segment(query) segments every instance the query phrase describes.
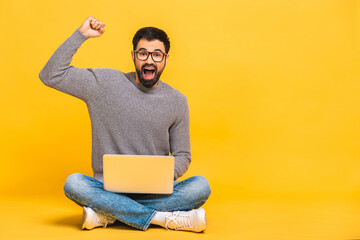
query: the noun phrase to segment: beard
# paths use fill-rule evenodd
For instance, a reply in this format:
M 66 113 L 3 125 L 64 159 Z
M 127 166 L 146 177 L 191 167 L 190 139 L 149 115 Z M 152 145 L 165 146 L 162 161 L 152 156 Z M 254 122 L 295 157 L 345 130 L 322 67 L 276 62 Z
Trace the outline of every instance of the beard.
M 155 85 L 156 85 L 159 80 L 160 77 L 162 73 L 162 69 L 161 71 L 158 71 L 157 66 L 153 64 L 144 64 L 141 68 L 141 69 L 136 68 L 136 72 L 138 76 L 138 78 L 141 84 L 142 85 L 147 88 L 151 88 Z M 154 67 L 155 69 L 154 73 L 153 74 L 153 78 L 151 79 L 145 79 L 144 77 L 145 71 L 145 67 Z

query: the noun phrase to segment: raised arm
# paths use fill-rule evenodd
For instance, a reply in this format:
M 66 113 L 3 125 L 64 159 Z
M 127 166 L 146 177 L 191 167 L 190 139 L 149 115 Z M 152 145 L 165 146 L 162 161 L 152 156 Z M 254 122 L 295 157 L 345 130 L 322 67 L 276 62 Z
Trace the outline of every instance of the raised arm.
M 92 69 L 86 69 L 70 66 L 73 56 L 77 51 L 81 44 L 89 38 L 100 37 L 104 32 L 105 24 L 97 19 L 89 16 L 77 30 L 56 50 L 39 74 L 39 77 L 44 84 L 48 86 L 82 99 L 86 101 L 96 96 L 98 89 L 96 76 Z

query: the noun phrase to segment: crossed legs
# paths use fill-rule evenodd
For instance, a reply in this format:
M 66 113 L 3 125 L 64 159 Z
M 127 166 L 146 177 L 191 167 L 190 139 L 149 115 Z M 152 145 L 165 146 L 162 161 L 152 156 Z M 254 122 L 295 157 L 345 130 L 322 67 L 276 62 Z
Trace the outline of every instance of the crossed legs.
M 173 194 L 121 194 L 109 192 L 103 189 L 103 183 L 93 178 L 79 173 L 76 173 L 69 176 L 64 187 L 65 195 L 70 199 L 79 205 L 88 207 L 92 209 L 96 212 L 110 218 L 114 218 L 128 225 L 138 229 L 147 230 L 155 215 L 159 216 L 161 212 L 188 211 L 198 208 L 204 204 L 208 198 L 211 192 L 208 181 L 204 177 L 198 176 L 192 177 L 182 181 L 175 181 Z

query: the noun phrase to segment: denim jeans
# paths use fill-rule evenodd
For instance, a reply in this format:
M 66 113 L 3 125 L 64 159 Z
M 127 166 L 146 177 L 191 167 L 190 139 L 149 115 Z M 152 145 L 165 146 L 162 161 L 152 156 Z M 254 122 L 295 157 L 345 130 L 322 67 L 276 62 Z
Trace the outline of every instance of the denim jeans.
M 195 176 L 182 181 L 174 181 L 174 190 L 172 194 L 122 194 L 105 191 L 103 188 L 103 183 L 91 177 L 78 173 L 74 173 L 67 178 L 64 188 L 65 195 L 80 206 L 86 206 L 91 208 L 95 211 L 106 216 L 114 218 L 128 225 L 138 229 L 145 230 L 149 227 L 151 221 L 157 211 L 168 212 L 181 210 L 186 211 L 198 208 L 204 204 L 208 198 L 211 192 L 209 184 L 206 178 L 199 176 Z

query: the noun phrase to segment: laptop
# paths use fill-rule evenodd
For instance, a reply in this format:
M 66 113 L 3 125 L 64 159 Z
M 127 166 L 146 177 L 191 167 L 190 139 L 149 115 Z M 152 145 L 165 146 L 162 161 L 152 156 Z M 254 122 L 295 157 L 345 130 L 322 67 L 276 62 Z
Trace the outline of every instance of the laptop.
M 119 193 L 135 193 L 158 194 L 170 194 L 173 192 L 174 172 L 174 164 L 175 158 L 172 156 L 144 155 L 129 155 L 105 154 L 103 157 L 103 173 L 104 189 L 107 191 Z

